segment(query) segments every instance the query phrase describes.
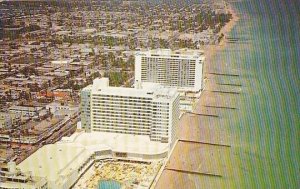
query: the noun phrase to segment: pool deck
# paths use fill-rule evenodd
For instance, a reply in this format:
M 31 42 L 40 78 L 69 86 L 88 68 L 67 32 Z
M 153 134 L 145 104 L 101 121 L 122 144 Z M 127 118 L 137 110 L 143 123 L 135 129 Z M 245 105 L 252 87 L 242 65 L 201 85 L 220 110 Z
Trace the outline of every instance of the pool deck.
M 99 181 L 104 180 L 112 180 L 121 183 L 122 189 L 137 188 L 141 189 L 145 189 L 149 188 L 156 174 L 161 167 L 162 161 L 134 163 L 123 161 L 117 161 L 112 159 L 112 160 L 101 161 L 94 164 L 79 180 L 72 189 L 91 188 L 97 188 Z

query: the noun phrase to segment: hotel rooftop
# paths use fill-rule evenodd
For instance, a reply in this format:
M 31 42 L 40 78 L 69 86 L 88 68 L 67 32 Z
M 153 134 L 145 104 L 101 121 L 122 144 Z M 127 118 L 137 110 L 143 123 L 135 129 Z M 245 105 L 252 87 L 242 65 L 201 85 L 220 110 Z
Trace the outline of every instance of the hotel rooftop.
M 136 55 L 153 56 L 165 57 L 182 58 L 199 58 L 204 59 L 204 51 L 198 50 L 186 49 L 182 49 L 174 50 L 174 51 L 170 49 L 150 49 L 152 50 L 142 51 L 138 51 L 137 50 Z
M 115 87 L 109 86 L 109 82 L 108 78 L 102 78 L 100 79 L 95 79 L 93 85 L 91 86 L 92 92 L 94 92 L 98 94 L 109 95 L 127 96 L 136 97 L 144 97 L 155 98 L 164 97 L 168 99 L 176 97 L 178 91 L 174 88 L 167 88 L 159 84 L 155 83 L 148 82 L 142 83 L 137 83 L 135 87 L 136 88 Z

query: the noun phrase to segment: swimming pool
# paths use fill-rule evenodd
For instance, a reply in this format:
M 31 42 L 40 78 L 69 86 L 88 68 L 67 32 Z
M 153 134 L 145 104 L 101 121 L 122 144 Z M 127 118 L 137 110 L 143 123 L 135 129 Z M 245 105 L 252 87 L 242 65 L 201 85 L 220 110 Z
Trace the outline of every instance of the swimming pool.
M 99 181 L 99 185 L 98 189 L 119 189 L 121 188 L 121 184 L 119 182 L 112 180 L 101 180 L 103 181 Z

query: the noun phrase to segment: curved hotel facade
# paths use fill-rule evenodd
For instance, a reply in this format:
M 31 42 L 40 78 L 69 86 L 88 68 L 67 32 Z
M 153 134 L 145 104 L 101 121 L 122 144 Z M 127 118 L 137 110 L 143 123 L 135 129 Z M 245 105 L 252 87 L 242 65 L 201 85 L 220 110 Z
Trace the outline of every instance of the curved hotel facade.
M 71 137 L 64 137 L 61 141 L 54 144 L 45 145 L 17 166 L 17 168 L 27 173 L 30 173 L 30 178 L 38 178 L 43 181 L 42 187 L 40 182 L 34 183 L 28 179 L 22 183 L 22 187 L 27 182 L 33 184 L 30 186 L 21 188 L 40 189 L 67 189 L 72 188 L 91 166 L 95 163 L 103 160 L 137 162 L 151 162 L 160 160 L 168 156 L 169 150 L 169 145 L 165 143 L 150 141 L 149 137 L 140 135 L 121 134 L 117 133 L 94 132 L 90 133 L 82 132 L 73 134 Z M 12 184 L 8 183 L 2 183 L 0 187 L 9 189 Z M 11 178 L 15 178 L 17 179 L 15 174 L 11 174 Z M 15 184 L 13 184 L 14 188 L 20 188 Z

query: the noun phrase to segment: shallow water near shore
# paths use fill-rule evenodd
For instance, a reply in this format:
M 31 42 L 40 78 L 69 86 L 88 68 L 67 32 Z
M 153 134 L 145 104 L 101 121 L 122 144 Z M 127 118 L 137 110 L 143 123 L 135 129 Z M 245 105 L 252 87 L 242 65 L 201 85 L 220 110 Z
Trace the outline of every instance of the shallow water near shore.
M 225 83 L 238 83 L 242 87 L 234 87 L 242 93 L 235 96 L 231 104 L 238 108 L 234 111 L 219 111 L 222 116 L 221 126 L 230 134 L 231 153 L 227 169 L 233 172 L 227 175 L 224 179 L 226 185 L 236 188 L 300 188 L 299 176 L 300 148 L 299 142 L 300 124 L 300 104 L 299 100 L 300 88 L 300 30 L 298 20 L 300 3 L 290 0 L 285 1 L 273 0 L 260 1 L 256 0 L 246 0 L 248 1 L 229 2 L 236 11 L 240 19 L 234 28 L 227 36 L 239 39 L 234 43 L 227 43 L 225 48 L 217 52 L 211 61 L 210 70 L 228 73 L 238 73 L 240 77 L 236 78 L 228 76 L 214 77 L 214 82 Z

